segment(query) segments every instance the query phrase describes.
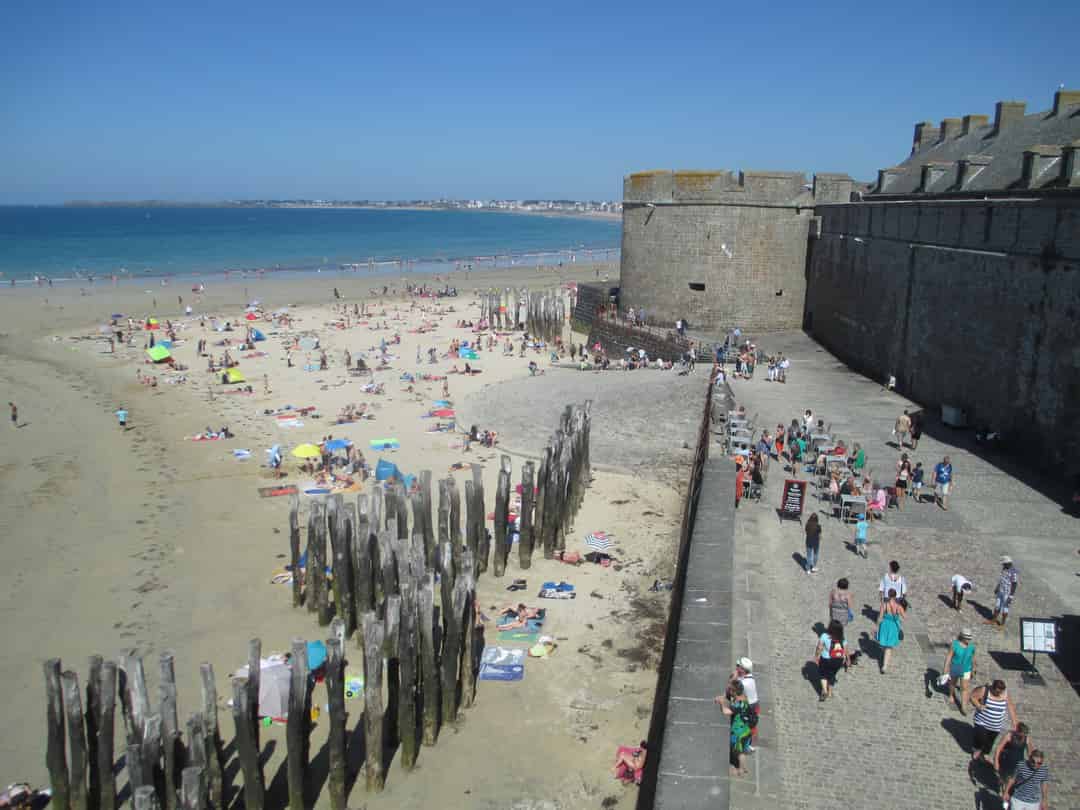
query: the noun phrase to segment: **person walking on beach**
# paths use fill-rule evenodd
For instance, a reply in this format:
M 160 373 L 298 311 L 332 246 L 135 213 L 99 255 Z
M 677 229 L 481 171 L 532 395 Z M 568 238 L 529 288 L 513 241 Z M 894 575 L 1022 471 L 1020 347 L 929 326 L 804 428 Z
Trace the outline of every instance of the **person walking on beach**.
M 954 704 L 958 705 L 961 714 L 966 714 L 965 706 L 968 704 L 971 679 L 976 669 L 975 654 L 975 646 L 972 641 L 973 634 L 970 629 L 964 628 L 953 642 L 946 656 L 943 668 L 945 674 L 948 678 L 946 705 L 950 706 Z M 958 688 L 960 692 L 960 699 L 957 704 L 957 692 Z
M 880 666 L 880 672 L 886 675 L 893 650 L 899 645 L 902 628 L 902 620 L 905 615 L 904 609 L 898 601 L 898 594 L 894 588 L 889 588 L 887 598 L 879 617 L 877 628 L 877 642 L 882 651 Z
M 949 456 L 945 456 L 942 461 L 935 465 L 933 476 L 933 483 L 935 487 L 935 498 L 939 506 L 944 510 L 948 511 L 948 500 L 954 476 L 953 468 Z
M 821 533 L 821 528 L 818 516 L 816 512 L 808 518 L 805 528 L 805 570 L 808 575 L 819 571 L 818 567 Z
M 116 418 L 117 416 L 119 426 L 122 430 L 126 430 L 128 418 L 128 411 L 121 405 L 115 412 Z
M 1013 599 L 1018 587 L 1019 579 L 1019 572 L 1014 566 L 1012 558 L 1004 554 L 1000 559 L 1002 567 L 998 582 L 995 588 L 995 607 L 993 617 L 986 622 L 999 627 L 1004 627 Z
M 1000 732 L 1008 728 L 1015 728 L 1018 724 L 1015 707 L 1009 695 L 1004 680 L 997 679 L 990 684 L 980 686 L 973 691 L 969 699 L 970 704 L 976 709 L 973 718 L 973 750 L 969 768 L 969 776 L 978 762 L 987 763 L 986 757 L 993 755 L 995 743 Z
M 1002 794 L 1010 800 L 1010 810 L 1049 810 L 1048 784 L 1049 776 L 1042 750 L 1033 750 L 1027 759 L 1018 765 L 1013 776 L 1005 786 Z
M 14 402 L 9 401 L 10 414 L 10 418 L 12 426 L 17 428 L 18 413 L 18 409 Z

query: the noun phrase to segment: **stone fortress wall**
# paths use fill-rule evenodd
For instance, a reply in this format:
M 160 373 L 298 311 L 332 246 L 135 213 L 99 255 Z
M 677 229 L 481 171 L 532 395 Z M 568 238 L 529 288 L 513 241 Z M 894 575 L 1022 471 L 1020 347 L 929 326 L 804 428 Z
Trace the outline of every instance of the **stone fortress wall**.
M 797 172 L 655 171 L 632 174 L 624 179 L 622 255 L 620 277 L 620 306 L 646 309 L 648 320 L 669 326 L 678 318 L 686 318 L 693 328 L 716 330 L 753 323 L 759 329 L 795 328 L 801 323 L 805 288 L 804 267 L 813 200 L 803 175 Z M 850 178 L 838 176 L 828 182 L 831 199 L 847 199 L 853 186 Z
M 787 172 L 643 172 L 625 177 L 620 306 L 645 307 L 649 319 L 663 323 L 685 316 L 693 329 L 719 334 L 736 325 L 756 333 L 802 326 L 840 358 L 870 377 L 883 380 L 894 373 L 903 392 L 930 408 L 951 405 L 965 410 L 971 423 L 1003 430 L 1009 443 L 1025 448 L 1036 461 L 1080 473 L 1080 187 L 1080 91 L 1060 90 L 1049 111 L 1027 114 L 1024 102 L 1000 101 L 993 116 L 973 115 L 915 124 L 912 152 L 901 164 L 880 170 L 876 184 L 857 184 L 845 175 L 817 175 L 809 188 L 800 174 Z

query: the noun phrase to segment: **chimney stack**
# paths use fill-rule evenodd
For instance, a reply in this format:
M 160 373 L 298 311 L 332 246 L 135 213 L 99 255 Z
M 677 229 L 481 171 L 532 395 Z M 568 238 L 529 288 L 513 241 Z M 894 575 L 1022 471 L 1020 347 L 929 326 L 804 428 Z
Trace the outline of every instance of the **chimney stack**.
M 1012 101 L 999 101 L 995 106 L 995 120 L 994 125 L 996 134 L 1019 121 L 1023 120 L 1026 108 L 1026 102 Z
M 1022 187 L 1027 188 L 1033 188 L 1037 186 L 1043 174 L 1057 162 L 1061 159 L 1062 148 L 1055 145 L 1034 145 L 1023 152 L 1022 179 Z
M 1062 149 L 1063 157 L 1061 175 L 1062 185 L 1068 188 L 1080 188 L 1080 139 L 1076 139 Z
M 982 171 L 991 161 L 991 157 L 983 155 L 969 155 L 958 161 L 958 170 L 957 177 L 959 190 L 966 190 L 968 186 Z
M 961 118 L 944 118 L 940 123 L 940 140 L 944 142 L 956 137 L 960 134 L 961 122 Z
M 932 122 L 926 121 L 915 124 L 913 142 L 912 155 L 924 148 L 937 142 L 940 134 L 940 130 L 934 127 Z
M 1062 89 L 1055 92 L 1054 99 L 1054 103 L 1052 115 L 1056 117 L 1065 113 L 1065 108 L 1080 104 L 1080 90 L 1066 90 Z
M 976 128 L 987 125 L 990 118 L 986 115 L 964 115 L 962 121 L 962 134 L 967 135 L 974 131 Z

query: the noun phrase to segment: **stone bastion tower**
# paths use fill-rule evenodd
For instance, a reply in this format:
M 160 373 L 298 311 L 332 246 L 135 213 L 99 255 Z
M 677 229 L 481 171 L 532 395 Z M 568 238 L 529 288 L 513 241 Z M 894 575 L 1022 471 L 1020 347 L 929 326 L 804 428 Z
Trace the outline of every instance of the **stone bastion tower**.
M 806 257 L 815 203 L 849 201 L 855 184 L 848 175 L 819 174 L 810 185 L 799 172 L 761 171 L 661 171 L 637 172 L 624 177 L 620 307 L 644 308 L 649 321 L 669 325 L 684 317 L 693 329 L 717 332 L 736 326 L 762 331 L 796 328 L 802 326 L 806 285 Z

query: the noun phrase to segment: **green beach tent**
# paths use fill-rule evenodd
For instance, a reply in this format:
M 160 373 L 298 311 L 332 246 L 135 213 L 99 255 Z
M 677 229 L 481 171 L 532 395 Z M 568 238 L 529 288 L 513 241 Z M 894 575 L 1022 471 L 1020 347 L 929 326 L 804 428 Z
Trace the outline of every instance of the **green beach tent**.
M 229 383 L 241 383 L 247 380 L 238 368 L 231 368 L 227 370 L 227 379 Z
M 169 350 L 165 347 L 160 345 L 157 345 L 145 351 L 152 361 L 156 363 L 161 362 L 171 357 Z

